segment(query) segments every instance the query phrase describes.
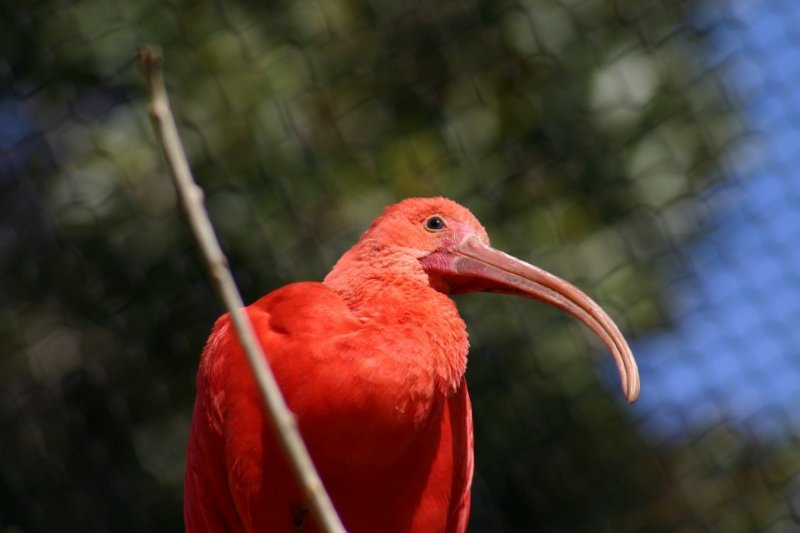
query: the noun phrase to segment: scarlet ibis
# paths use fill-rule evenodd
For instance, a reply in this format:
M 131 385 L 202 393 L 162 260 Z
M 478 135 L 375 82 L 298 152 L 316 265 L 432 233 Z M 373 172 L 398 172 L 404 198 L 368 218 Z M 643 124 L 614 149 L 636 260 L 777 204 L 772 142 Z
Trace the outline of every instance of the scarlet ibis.
M 353 532 L 418 531 L 422 532 L 465 531 L 468 518 L 473 467 L 473 431 L 470 401 L 465 380 L 468 344 L 466 327 L 449 295 L 477 291 L 513 294 L 547 302 L 574 315 L 603 340 L 616 360 L 625 396 L 632 403 L 639 394 L 639 378 L 633 355 L 615 323 L 592 299 L 566 281 L 490 247 L 486 231 L 467 208 L 444 198 L 408 199 L 387 208 L 321 282 L 299 282 L 277 289 L 247 307 L 247 312 L 321 476 L 346 527 Z M 197 393 L 188 448 L 184 511 L 187 531 L 316 531 L 317 527 L 263 411 L 258 391 L 227 314 L 218 319 L 203 352 L 197 378 Z

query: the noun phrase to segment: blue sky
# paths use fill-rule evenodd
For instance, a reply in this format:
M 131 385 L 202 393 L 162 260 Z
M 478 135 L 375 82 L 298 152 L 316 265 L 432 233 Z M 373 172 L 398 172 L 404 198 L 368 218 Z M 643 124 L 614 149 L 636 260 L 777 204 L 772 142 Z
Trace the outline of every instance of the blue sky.
M 667 289 L 673 296 L 676 328 L 641 339 L 632 347 L 640 360 L 643 388 L 635 413 L 647 431 L 658 438 L 678 438 L 722 421 L 734 423 L 765 439 L 785 436 L 797 430 L 800 419 L 800 211 L 800 1 L 777 1 L 767 2 L 717 2 L 725 9 L 710 9 L 697 14 L 699 24 L 712 30 L 708 61 L 709 68 L 725 68 L 727 88 L 744 111 L 746 126 L 753 134 L 730 153 L 725 182 L 707 192 L 705 199 L 714 217 L 712 231 L 684 250 L 694 276 L 669 282 Z

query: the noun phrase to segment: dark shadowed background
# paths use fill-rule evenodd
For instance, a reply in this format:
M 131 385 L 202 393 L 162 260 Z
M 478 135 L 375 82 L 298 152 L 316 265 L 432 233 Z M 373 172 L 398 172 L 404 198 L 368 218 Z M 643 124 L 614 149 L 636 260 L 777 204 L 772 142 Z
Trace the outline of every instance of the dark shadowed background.
M 0 516 L 2 531 L 180 531 L 185 447 L 200 349 L 220 309 L 179 211 L 146 112 L 145 90 L 132 59 L 144 40 L 164 46 L 166 78 L 189 157 L 246 302 L 290 281 L 321 278 L 385 205 L 407 196 L 446 195 L 470 207 L 486 226 L 495 246 L 553 271 L 587 290 L 618 320 L 639 358 L 643 384 L 639 405 L 625 406 L 614 369 L 602 346 L 575 321 L 541 304 L 489 294 L 458 297 L 473 342 L 468 372 L 475 412 L 476 464 L 471 531 L 786 531 L 800 529 L 800 208 L 800 4 L 791 1 L 487 0 L 464 1 L 320 0 L 255 1 L 47 0 L 0 5 Z

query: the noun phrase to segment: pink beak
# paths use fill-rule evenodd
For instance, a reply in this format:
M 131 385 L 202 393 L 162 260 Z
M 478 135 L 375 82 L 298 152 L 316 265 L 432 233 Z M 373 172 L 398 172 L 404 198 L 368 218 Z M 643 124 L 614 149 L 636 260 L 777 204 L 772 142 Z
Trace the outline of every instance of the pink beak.
M 633 403 L 639 396 L 640 384 L 637 366 L 631 350 L 619 329 L 606 312 L 592 299 L 572 284 L 537 267 L 499 251 L 485 244 L 475 235 L 470 234 L 463 238 L 461 242 L 451 248 L 433 253 L 422 260 L 427 272 L 441 275 L 450 293 L 454 294 L 478 291 L 505 293 L 519 295 L 548 303 L 569 313 L 589 327 L 607 346 L 615 360 L 620 376 L 623 393 L 628 402 Z

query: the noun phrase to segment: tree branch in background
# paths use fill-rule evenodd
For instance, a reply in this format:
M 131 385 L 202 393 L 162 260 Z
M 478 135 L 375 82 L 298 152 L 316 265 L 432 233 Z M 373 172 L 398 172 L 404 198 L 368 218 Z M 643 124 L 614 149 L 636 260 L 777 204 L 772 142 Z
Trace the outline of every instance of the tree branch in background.
M 150 114 L 163 149 L 174 184 L 194 235 L 210 273 L 216 290 L 228 310 L 262 396 L 266 410 L 276 429 L 287 456 L 297 478 L 305 492 L 323 530 L 332 533 L 344 532 L 345 530 L 321 481 L 299 432 L 295 417 L 288 408 L 265 358 L 248 316 L 243 310 L 244 305 L 216 236 L 203 202 L 203 192 L 193 179 L 169 104 L 162 71 L 163 56 L 160 48 L 150 45 L 143 45 L 139 50 L 137 61 L 150 89 Z

